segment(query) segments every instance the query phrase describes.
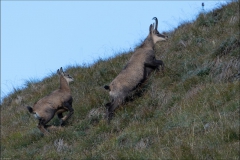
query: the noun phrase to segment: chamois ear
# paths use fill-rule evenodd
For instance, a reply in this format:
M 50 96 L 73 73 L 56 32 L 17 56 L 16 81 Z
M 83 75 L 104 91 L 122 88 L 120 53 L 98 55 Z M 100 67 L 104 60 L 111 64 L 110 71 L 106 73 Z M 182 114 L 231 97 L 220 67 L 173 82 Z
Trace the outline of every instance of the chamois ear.
M 60 71 L 62 74 L 63 72 L 63 70 L 61 66 Z
M 153 34 L 154 28 L 154 23 L 150 25 L 149 29 L 149 33 L 152 34 Z
M 64 75 L 64 73 L 62 67 L 61 66 L 60 71 L 58 68 L 57 72 L 60 77 L 60 75 Z
M 61 67 L 58 74 L 60 75 L 64 75 L 64 73 L 62 67 Z
M 151 35 L 152 27 L 152 23 L 149 27 L 149 32 Z
M 61 74 L 58 68 L 57 73 L 59 76 Z

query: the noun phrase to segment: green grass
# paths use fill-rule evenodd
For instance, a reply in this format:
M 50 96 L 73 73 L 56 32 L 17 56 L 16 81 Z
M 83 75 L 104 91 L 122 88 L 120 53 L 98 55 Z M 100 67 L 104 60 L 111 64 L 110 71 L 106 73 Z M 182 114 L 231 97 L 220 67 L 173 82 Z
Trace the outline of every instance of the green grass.
M 109 102 L 109 94 L 103 87 L 111 82 L 122 69 L 133 53 L 121 53 L 106 60 L 99 59 L 96 63 L 90 66 L 70 66 L 66 68 L 67 72 L 74 77 L 75 81 L 70 85 L 74 101 L 73 102 L 74 114 L 61 130 L 52 130 L 50 136 L 43 136 L 36 126 L 38 122 L 30 115 L 25 107 L 29 105 L 31 106 L 38 100 L 52 91 L 59 87 L 59 79 L 55 73 L 41 81 L 31 80 L 27 81 L 25 89 L 15 89 L 13 93 L 3 100 L 1 106 L 1 158 L 20 159 L 239 159 L 239 141 L 240 137 L 239 128 L 239 112 L 240 82 L 240 61 L 239 48 L 240 44 L 239 33 L 239 1 L 234 1 L 204 15 L 200 14 L 195 22 L 184 22 L 176 29 L 167 33 L 170 37 L 168 41 L 155 44 L 155 48 L 157 59 L 162 59 L 166 65 L 165 74 L 155 71 L 139 90 L 142 96 L 132 95 L 132 100 L 118 108 L 115 116 L 109 126 L 105 118 L 105 103 Z M 58 120 L 56 116 L 49 124 L 58 125 Z

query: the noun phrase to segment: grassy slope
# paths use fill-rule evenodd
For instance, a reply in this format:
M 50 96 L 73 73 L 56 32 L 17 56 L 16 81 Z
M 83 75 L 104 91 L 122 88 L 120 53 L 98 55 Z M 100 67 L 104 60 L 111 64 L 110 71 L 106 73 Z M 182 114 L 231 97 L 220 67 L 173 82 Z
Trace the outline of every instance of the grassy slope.
M 119 73 L 130 57 L 132 53 L 123 53 L 108 60 L 100 60 L 90 67 L 78 66 L 70 66 L 67 70 L 76 80 L 71 86 L 74 101 L 73 106 L 75 110 L 74 116 L 70 118 L 66 126 L 59 130 L 52 130 L 50 137 L 43 137 L 37 128 L 37 121 L 27 111 L 25 106 L 32 105 L 36 101 L 58 87 L 59 83 L 58 77 L 54 74 L 40 82 L 26 82 L 26 89 L 16 91 L 4 99 L 1 108 L 1 157 L 15 159 L 86 159 L 99 158 L 110 159 L 122 158 L 149 159 L 211 159 L 215 158 L 232 159 L 239 159 L 239 153 L 239 72 L 240 64 L 239 47 L 240 43 L 239 36 L 239 2 L 238 0 L 204 15 L 200 14 L 196 21 L 189 23 L 184 23 L 172 32 L 168 33 L 170 37 L 169 42 L 155 44 L 156 56 L 164 61 L 166 66 L 165 76 L 160 72 L 154 72 L 140 90 L 144 91 L 141 96 L 133 96 L 133 101 L 128 102 L 118 109 L 112 123 L 108 125 L 103 117 L 104 111 L 104 104 L 109 101 L 109 96 L 102 86 L 109 83 Z M 58 125 L 58 119 L 54 118 L 49 124 Z

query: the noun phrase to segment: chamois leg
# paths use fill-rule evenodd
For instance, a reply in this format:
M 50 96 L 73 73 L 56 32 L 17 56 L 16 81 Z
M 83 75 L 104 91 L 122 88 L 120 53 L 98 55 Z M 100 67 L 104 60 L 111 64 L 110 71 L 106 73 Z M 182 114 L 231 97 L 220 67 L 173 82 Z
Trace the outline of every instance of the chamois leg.
M 110 108 L 114 100 L 113 98 L 112 98 L 111 102 L 105 104 L 106 109 L 108 110 L 109 108 L 109 106 Z
M 124 96 L 120 96 L 116 98 L 111 102 L 111 103 L 108 108 L 108 122 L 109 124 L 111 120 L 114 115 L 114 112 L 118 106 L 122 104 L 124 100 Z
M 48 134 L 50 133 L 46 130 L 46 128 L 50 127 L 46 125 L 54 116 L 55 113 L 53 112 L 50 111 L 52 110 L 45 110 L 47 112 L 44 112 L 49 114 L 47 114 L 43 117 L 40 117 L 39 120 L 38 126 L 37 126 L 41 132 L 47 135 Z
M 108 122 L 109 124 L 114 115 L 114 112 L 113 108 L 116 108 L 116 106 L 117 108 L 116 103 L 112 103 L 109 105 L 109 109 L 108 107 L 107 114 Z
M 58 119 L 59 117 L 60 125 L 60 127 L 63 123 L 63 119 L 62 121 L 63 116 L 63 112 L 59 112 L 61 113 L 57 113 Z
M 48 122 L 44 121 L 46 120 L 40 119 L 37 127 L 38 127 L 41 132 L 45 135 L 48 135 L 49 133 L 45 128 L 45 124 Z
M 68 109 L 69 113 L 62 118 L 61 117 L 60 123 L 61 127 L 63 125 L 66 120 L 70 118 L 70 116 L 74 113 L 74 109 L 72 108 L 72 104 L 68 102 L 63 105 Z M 61 116 L 61 114 L 59 115 Z
M 145 68 L 146 67 L 155 68 L 159 67 L 160 64 L 164 69 L 164 64 L 162 60 L 158 60 L 154 59 L 154 60 L 147 62 L 144 63 Z
M 161 65 L 162 72 L 164 72 L 164 64 L 162 60 L 155 60 L 155 63 L 159 65 Z M 157 69 L 159 69 L 158 67 Z
M 63 117 L 63 112 L 69 111 L 67 109 L 63 108 L 61 109 L 59 109 L 56 113 L 59 119 L 62 119 Z
M 59 119 L 62 119 L 63 117 L 63 113 L 62 115 L 63 112 L 59 113 L 57 115 Z
M 147 62 L 144 63 L 145 68 L 146 67 L 149 67 L 155 69 L 160 69 L 158 68 L 161 64 L 162 71 L 164 72 L 164 64 L 162 60 L 158 60 L 154 59 L 154 60 Z
M 114 99 L 112 99 L 111 102 L 109 102 L 105 104 L 106 112 L 105 118 L 107 119 L 109 116 L 108 111 L 110 107 L 111 109 L 111 107 L 113 103 Z

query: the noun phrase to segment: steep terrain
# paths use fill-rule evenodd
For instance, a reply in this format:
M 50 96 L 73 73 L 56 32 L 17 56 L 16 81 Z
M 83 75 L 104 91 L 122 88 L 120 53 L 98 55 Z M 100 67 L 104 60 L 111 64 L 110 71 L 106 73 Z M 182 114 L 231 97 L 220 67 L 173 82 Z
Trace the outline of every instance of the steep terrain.
M 59 87 L 59 80 L 57 74 L 51 75 L 40 82 L 28 81 L 24 90 L 17 89 L 10 95 L 4 99 L 1 105 L 1 158 L 20 159 L 239 159 L 239 120 L 240 72 L 239 1 L 234 1 L 205 14 L 201 13 L 195 21 L 182 23 L 177 29 L 168 33 L 170 39 L 166 42 L 160 42 L 155 45 L 157 59 L 162 59 L 166 67 L 165 74 L 155 71 L 139 90 L 140 95 L 131 95 L 132 99 L 118 109 L 110 125 L 109 126 L 104 118 L 105 105 L 109 100 L 108 92 L 102 87 L 111 82 L 126 64 L 132 53 L 120 53 L 115 57 L 104 60 L 99 59 L 93 66 L 69 66 L 66 70 L 76 80 L 70 85 L 74 101 L 72 106 L 75 110 L 74 114 L 62 129 L 51 131 L 51 136 L 43 136 L 36 126 L 38 122 L 27 112 L 26 105 L 31 106 L 42 97 Z M 49 124 L 58 125 L 59 121 L 56 116 Z

